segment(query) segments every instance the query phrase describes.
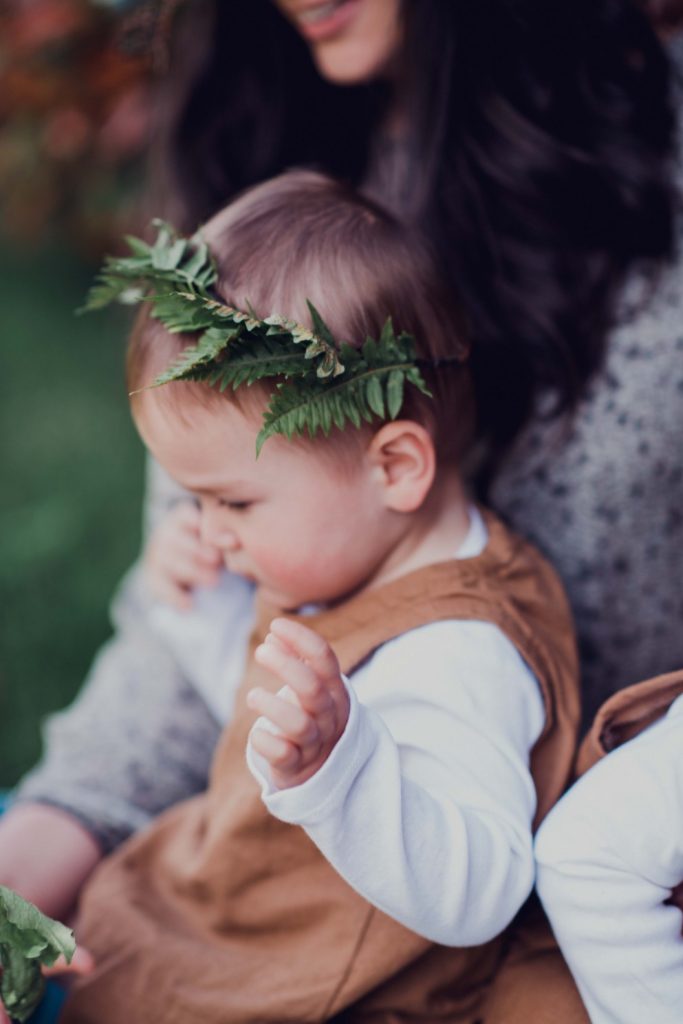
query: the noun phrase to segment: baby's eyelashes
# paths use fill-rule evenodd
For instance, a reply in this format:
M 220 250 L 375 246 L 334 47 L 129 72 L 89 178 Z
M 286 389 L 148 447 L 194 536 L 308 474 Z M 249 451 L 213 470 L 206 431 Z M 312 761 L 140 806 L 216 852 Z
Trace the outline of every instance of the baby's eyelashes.
M 227 508 L 233 511 L 240 512 L 246 511 L 253 505 L 253 501 L 249 500 L 232 500 L 224 498 L 218 498 L 217 501 L 218 507 Z

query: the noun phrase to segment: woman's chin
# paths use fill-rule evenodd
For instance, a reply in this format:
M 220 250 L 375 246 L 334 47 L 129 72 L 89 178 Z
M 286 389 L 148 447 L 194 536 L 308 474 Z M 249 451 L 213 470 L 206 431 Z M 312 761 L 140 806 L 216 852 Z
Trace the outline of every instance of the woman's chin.
M 308 44 L 320 75 L 331 83 L 341 85 L 356 85 L 385 77 L 399 46 L 400 36 L 399 0 L 341 0 L 341 2 L 304 6 L 307 21 L 303 21 L 302 10 L 290 12 L 289 16 Z
M 376 53 L 354 44 L 339 40 L 312 47 L 312 54 L 317 69 L 322 78 L 335 85 L 348 86 L 364 84 L 382 77 L 389 55 L 383 55 L 379 60 Z

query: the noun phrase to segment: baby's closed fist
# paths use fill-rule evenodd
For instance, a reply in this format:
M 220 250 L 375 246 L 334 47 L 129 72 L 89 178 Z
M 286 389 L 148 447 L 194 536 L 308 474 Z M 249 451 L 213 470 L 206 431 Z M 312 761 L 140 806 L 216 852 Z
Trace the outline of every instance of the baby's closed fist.
M 252 731 L 251 742 L 254 750 L 268 763 L 272 782 L 280 790 L 302 784 L 314 775 L 325 762 L 343 734 L 349 717 L 350 703 L 337 658 L 329 644 L 314 631 L 300 623 L 278 617 L 273 621 L 265 641 L 256 649 L 255 658 L 258 663 L 272 672 L 285 685 L 277 695 L 256 687 L 247 696 L 247 703 L 275 728 L 275 732 L 257 727 Z
M 155 598 L 180 610 L 190 608 L 192 590 L 198 587 L 211 587 L 217 583 L 222 559 L 218 549 L 202 541 L 200 534 L 200 511 L 193 501 L 181 501 L 174 506 L 152 533 L 145 549 L 143 564 L 146 581 L 151 593 Z

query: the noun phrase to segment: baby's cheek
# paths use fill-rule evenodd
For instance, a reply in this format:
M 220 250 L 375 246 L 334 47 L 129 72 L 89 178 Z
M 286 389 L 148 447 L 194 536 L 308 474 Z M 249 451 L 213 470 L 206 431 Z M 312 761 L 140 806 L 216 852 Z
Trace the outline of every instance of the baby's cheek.
M 258 554 L 258 560 L 263 578 L 303 603 L 325 598 L 334 573 L 334 567 L 326 557 L 326 553 L 316 545 L 315 538 L 284 540 L 276 549 L 262 547 Z
M 272 580 L 282 581 L 301 576 L 308 561 L 308 554 L 305 550 L 301 552 L 296 544 L 284 537 L 279 543 L 274 544 L 265 537 L 251 547 L 251 556 L 254 563 L 260 570 L 262 574 Z

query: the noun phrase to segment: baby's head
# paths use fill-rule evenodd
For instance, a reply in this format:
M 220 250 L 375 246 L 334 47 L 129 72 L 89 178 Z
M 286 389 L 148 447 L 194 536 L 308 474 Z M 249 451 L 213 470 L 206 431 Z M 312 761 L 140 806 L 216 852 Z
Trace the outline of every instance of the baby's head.
M 455 473 L 472 432 L 472 401 L 467 369 L 456 357 L 465 350 L 460 314 L 436 273 L 431 253 L 412 233 L 379 209 L 329 179 L 310 172 L 294 172 L 257 187 L 216 215 L 201 231 L 219 269 L 215 290 L 225 303 L 264 318 L 277 314 L 312 327 L 307 299 L 317 308 L 337 341 L 360 346 L 367 336 L 378 338 L 389 315 L 396 329 L 414 335 L 421 369 L 434 396 L 430 399 L 408 384 L 398 419 L 333 430 L 329 437 L 269 438 L 257 460 L 254 446 L 274 383 L 270 380 L 222 392 L 205 382 L 178 382 L 136 394 L 132 400 L 134 417 L 146 445 L 172 476 L 201 499 L 203 537 L 223 551 L 228 568 L 257 581 L 271 600 L 290 610 L 308 602 L 332 602 L 366 584 L 391 567 L 415 530 L 425 529 L 442 480 Z M 136 324 L 129 349 L 128 380 L 131 392 L 143 388 L 170 365 L 195 338 L 171 333 L 143 311 Z

